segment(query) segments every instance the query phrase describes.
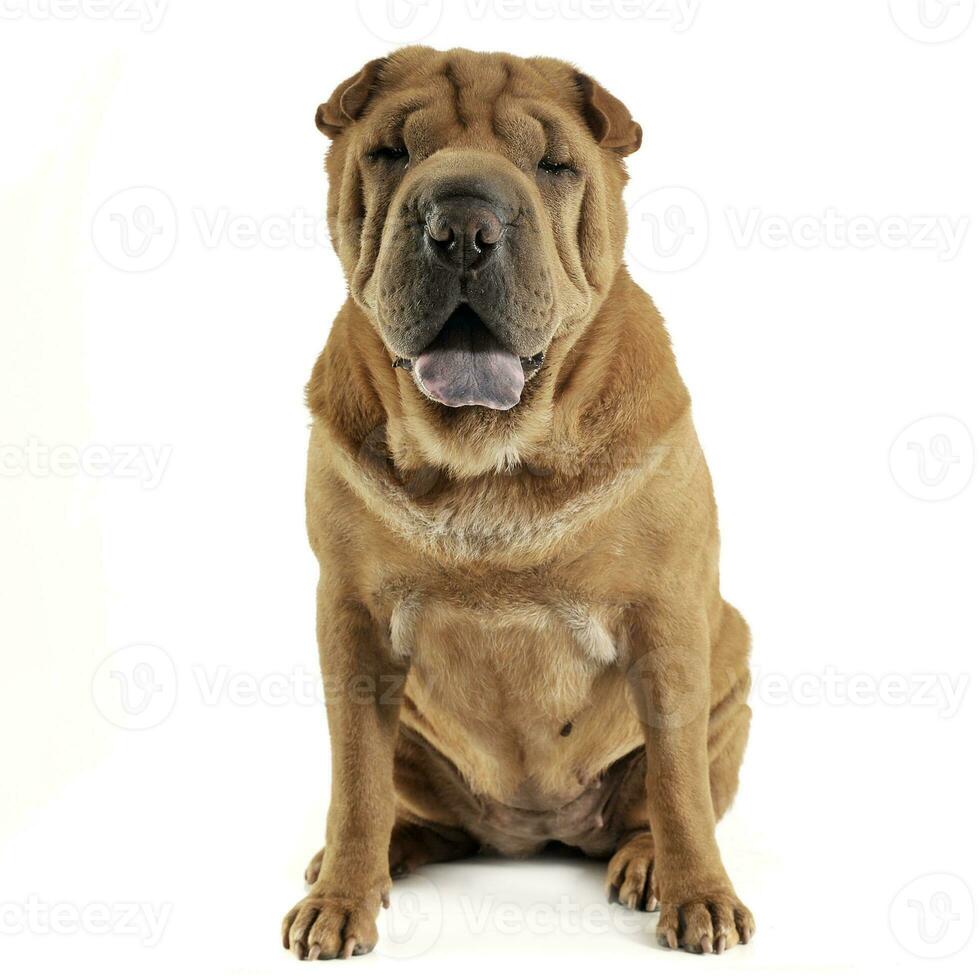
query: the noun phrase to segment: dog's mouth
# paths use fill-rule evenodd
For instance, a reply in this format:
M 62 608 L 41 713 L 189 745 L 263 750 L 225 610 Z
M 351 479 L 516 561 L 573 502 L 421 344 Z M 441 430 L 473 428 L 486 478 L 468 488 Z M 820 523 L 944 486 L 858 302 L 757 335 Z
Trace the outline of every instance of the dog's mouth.
M 462 304 L 454 311 L 433 341 L 415 359 L 397 359 L 393 365 L 409 370 L 418 386 L 427 397 L 448 407 L 480 406 L 505 412 L 519 403 L 526 381 L 540 368 L 544 358 L 544 352 L 522 358 L 506 348 L 468 305 Z

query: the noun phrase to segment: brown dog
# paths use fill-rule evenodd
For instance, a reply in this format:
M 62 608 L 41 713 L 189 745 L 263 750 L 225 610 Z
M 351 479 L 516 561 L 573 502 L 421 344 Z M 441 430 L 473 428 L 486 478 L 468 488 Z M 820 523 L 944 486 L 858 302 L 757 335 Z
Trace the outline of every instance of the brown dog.
M 554 840 L 609 857 L 608 887 L 629 908 L 660 909 L 658 935 L 666 946 L 718 952 L 749 939 L 755 926 L 722 867 L 714 826 L 733 798 L 748 731 L 748 629 L 719 593 L 717 526 L 711 484 L 661 317 L 623 268 L 625 156 L 640 147 L 641 131 L 623 104 L 586 76 L 557 60 L 409 47 L 367 65 L 318 108 L 317 125 L 330 139 L 328 225 L 350 289 L 308 386 L 312 425 L 307 492 L 309 537 L 320 564 L 318 635 L 334 764 L 326 843 L 307 871 L 312 890 L 284 919 L 283 942 L 301 957 L 315 959 L 369 952 L 377 940 L 375 920 L 394 874 L 479 851 L 526 856 Z

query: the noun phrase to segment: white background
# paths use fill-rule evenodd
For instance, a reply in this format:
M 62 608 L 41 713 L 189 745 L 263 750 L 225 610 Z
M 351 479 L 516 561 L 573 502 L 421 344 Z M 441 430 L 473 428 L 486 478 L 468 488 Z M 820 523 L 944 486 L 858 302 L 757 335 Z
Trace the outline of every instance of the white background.
M 402 975 L 471 976 L 523 968 L 572 975 L 636 968 L 663 976 L 696 971 L 975 976 L 980 939 L 972 935 L 980 867 L 976 828 L 978 503 L 972 438 L 980 430 L 978 269 L 980 21 L 973 1 L 854 0 L 654 3 L 632 0 L 394 0 L 383 3 L 123 0 L 1 0 L 0 459 L 0 727 L 0 967 L 6 976 L 284 976 L 291 970 L 402 970 Z M 377 953 L 352 964 L 297 965 L 277 946 L 280 917 L 302 895 L 302 869 L 319 842 L 329 790 L 328 743 L 317 691 L 313 598 L 316 569 L 304 536 L 303 481 L 307 418 L 301 390 L 344 294 L 340 269 L 323 236 L 325 142 L 312 123 L 315 106 L 366 60 L 425 35 L 431 44 L 560 56 L 576 62 L 627 102 L 646 131 L 643 149 L 632 158 L 630 268 L 666 314 L 714 476 L 721 509 L 725 592 L 755 628 L 755 718 L 738 801 L 719 829 L 729 871 L 760 924 L 755 942 L 718 960 L 661 951 L 652 944 L 653 916 L 616 914 L 602 899 L 602 865 L 582 861 L 475 861 L 432 869 L 398 887 Z

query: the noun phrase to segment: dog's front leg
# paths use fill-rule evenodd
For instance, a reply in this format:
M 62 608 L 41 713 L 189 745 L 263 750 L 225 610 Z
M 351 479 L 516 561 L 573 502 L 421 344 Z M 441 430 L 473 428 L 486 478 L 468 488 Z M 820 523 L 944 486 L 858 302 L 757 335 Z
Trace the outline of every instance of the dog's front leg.
M 309 959 L 347 957 L 370 951 L 377 941 L 376 919 L 382 901 L 386 904 L 390 884 L 388 852 L 395 812 L 394 751 L 406 668 L 392 659 L 365 607 L 334 593 L 326 575 L 318 588 L 317 629 L 332 752 L 332 785 L 322 865 L 309 895 L 292 909 L 283 922 L 283 943 L 299 957 Z
M 706 614 L 701 609 L 672 605 L 669 600 L 654 603 L 631 623 L 631 649 L 630 686 L 645 734 L 647 762 L 647 798 L 654 845 L 656 892 L 661 907 L 657 933 L 662 944 L 695 952 L 721 952 L 740 942 L 747 942 L 755 928 L 751 913 L 738 899 L 721 860 L 715 834 L 715 816 L 710 783 L 708 744 L 708 721 L 711 707 L 710 638 Z

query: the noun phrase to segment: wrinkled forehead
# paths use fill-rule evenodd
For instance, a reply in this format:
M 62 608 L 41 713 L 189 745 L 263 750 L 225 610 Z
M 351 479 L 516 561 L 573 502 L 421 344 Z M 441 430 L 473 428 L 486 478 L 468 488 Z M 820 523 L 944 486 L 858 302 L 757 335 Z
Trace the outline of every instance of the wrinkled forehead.
M 386 66 L 380 83 L 363 121 L 374 138 L 400 138 L 416 152 L 426 155 L 445 145 L 483 145 L 500 142 L 512 147 L 567 149 L 586 133 L 577 105 L 579 96 L 570 72 L 566 79 L 541 70 L 521 59 L 499 55 L 432 52 L 433 57 L 403 63 L 395 59 Z

